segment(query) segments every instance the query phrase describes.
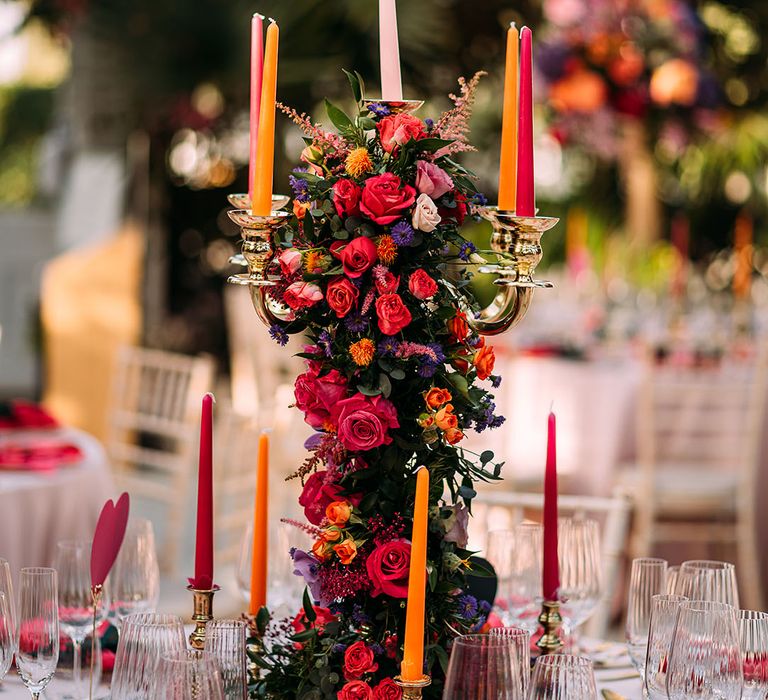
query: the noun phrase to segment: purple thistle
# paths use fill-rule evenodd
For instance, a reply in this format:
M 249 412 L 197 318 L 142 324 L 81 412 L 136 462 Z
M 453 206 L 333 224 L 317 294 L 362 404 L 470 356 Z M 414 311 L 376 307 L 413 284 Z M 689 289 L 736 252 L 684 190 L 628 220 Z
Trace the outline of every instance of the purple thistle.
M 281 346 L 284 346 L 288 343 L 289 337 L 287 333 L 283 327 L 277 324 L 274 324 L 269 327 L 269 334 L 271 338 Z
M 472 242 L 468 241 L 464 241 L 461 245 L 458 253 L 458 257 L 464 262 L 468 262 L 471 255 L 477 251 L 476 246 Z
M 377 102 L 373 102 L 368 105 L 368 110 L 375 115 L 379 117 L 387 116 L 390 114 L 390 110 L 388 106 L 382 104 Z
M 400 220 L 390 229 L 390 233 L 394 241 L 398 246 L 403 247 L 409 246 L 413 243 L 415 232 L 411 225 L 405 220 Z

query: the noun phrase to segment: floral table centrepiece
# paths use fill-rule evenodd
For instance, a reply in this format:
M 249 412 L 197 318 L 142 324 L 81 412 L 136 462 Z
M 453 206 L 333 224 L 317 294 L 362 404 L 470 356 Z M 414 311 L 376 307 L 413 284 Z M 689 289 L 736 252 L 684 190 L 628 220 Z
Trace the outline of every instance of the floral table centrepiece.
M 295 523 L 316 539 L 310 551 L 291 551 L 296 571 L 308 583 L 303 609 L 290 621 L 258 619 L 262 637 L 253 656 L 261 676 L 252 678 L 252 691 L 259 698 L 400 698 L 401 691 L 394 682 L 402 653 L 416 468 L 424 464 L 430 471 L 426 664 L 434 684 L 423 692 L 426 697 L 440 697 L 450 638 L 482 626 L 489 607 L 467 592 L 466 573 L 480 573 L 466 549 L 466 528 L 474 482 L 499 479 L 500 464 L 493 464 L 493 453 L 470 454 L 461 447 L 466 432 L 501 426 L 490 389 L 501 381 L 493 375 L 494 351 L 471 327 L 466 314 L 477 305 L 466 290 L 469 274 L 462 263 L 482 261 L 473 245 L 461 237 L 460 226 L 482 198 L 474 189 L 472 174 L 456 162 L 455 155 L 472 148 L 467 140 L 468 121 L 479 74 L 461 86 L 453 107 L 434 122 L 380 103 L 363 101 L 360 76 L 348 73 L 358 107 L 353 117 L 327 102 L 327 113 L 337 132 L 327 131 L 286 107 L 281 107 L 305 132 L 304 166 L 292 173 L 293 215 L 276 235 L 278 250 L 273 262 L 280 281 L 268 291 L 274 303 L 290 309 L 282 323 L 271 325 L 270 334 L 281 345 L 290 333 L 305 332 L 307 369 L 295 381 L 296 406 L 316 432 L 307 442 L 308 457 L 292 477 L 300 481 L 306 523 Z

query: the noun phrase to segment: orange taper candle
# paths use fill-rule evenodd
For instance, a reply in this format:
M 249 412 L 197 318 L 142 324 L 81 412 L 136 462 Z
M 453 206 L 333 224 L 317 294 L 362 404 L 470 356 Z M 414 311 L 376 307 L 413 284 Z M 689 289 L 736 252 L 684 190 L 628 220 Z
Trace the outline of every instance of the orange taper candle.
M 266 433 L 262 433 L 259 439 L 254 519 L 253 527 L 251 581 L 249 609 L 249 615 L 256 615 L 261 607 L 266 606 L 268 545 L 268 500 L 269 490 L 268 486 L 269 466 L 269 439 Z
M 752 254 L 753 242 L 753 221 L 746 213 L 740 213 L 736 219 L 734 229 L 734 245 L 736 256 L 736 267 L 733 280 L 733 292 L 737 298 L 744 299 L 748 297 L 751 291 Z
M 405 634 L 403 660 L 401 666 L 401 676 L 403 680 L 415 681 L 423 678 L 424 652 L 425 602 L 427 575 L 427 543 L 429 496 L 429 470 L 422 466 L 417 472 L 417 476 L 412 533 Z
M 518 73 L 519 33 L 513 21 L 507 33 L 506 60 L 504 84 L 502 126 L 499 178 L 498 209 L 506 211 L 514 210 L 516 195 L 517 142 L 518 106 Z
M 255 170 L 254 175 L 255 182 L 253 187 L 252 214 L 259 216 L 268 216 L 271 211 L 273 180 L 275 125 L 275 111 L 278 53 L 279 33 L 278 25 L 272 20 L 267 30 L 263 68 Z

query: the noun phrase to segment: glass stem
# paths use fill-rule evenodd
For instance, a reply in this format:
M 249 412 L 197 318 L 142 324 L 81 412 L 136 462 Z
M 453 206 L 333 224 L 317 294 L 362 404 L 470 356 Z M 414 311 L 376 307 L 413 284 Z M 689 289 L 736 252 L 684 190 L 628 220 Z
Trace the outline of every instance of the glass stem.
M 82 639 L 73 637 L 73 679 L 76 693 L 78 698 L 82 696 L 81 689 L 82 691 Z

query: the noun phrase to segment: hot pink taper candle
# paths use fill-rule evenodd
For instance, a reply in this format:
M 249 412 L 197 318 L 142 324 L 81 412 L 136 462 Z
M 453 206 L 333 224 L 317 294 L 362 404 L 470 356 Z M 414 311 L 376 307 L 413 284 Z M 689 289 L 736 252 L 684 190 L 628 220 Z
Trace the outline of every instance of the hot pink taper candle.
M 521 216 L 535 216 L 533 129 L 532 37 L 531 28 L 523 27 L 521 31 L 518 121 L 517 176 L 516 193 L 516 215 Z
M 542 574 L 543 596 L 546 601 L 558 601 L 558 590 L 560 586 L 559 573 L 558 546 L 558 497 L 556 455 L 556 420 L 554 412 L 550 412 L 548 420 L 547 458 L 544 485 L 543 540 L 543 570 Z
M 256 161 L 260 104 L 262 84 L 263 60 L 264 49 L 263 44 L 263 16 L 257 13 L 252 16 L 251 27 L 250 85 L 250 132 L 249 155 L 249 175 L 248 186 L 249 196 L 253 197 L 253 192 Z
M 196 538 L 195 557 L 195 569 L 194 578 L 191 582 L 193 586 L 199 589 L 210 589 L 213 584 L 214 563 L 213 522 L 213 443 L 212 408 L 214 401 L 213 394 L 207 393 L 202 400 L 202 410 L 200 432 L 200 444 L 198 478 Z
M 401 79 L 397 22 L 396 7 L 396 0 L 379 0 L 380 65 L 382 100 L 398 101 L 403 100 Z

